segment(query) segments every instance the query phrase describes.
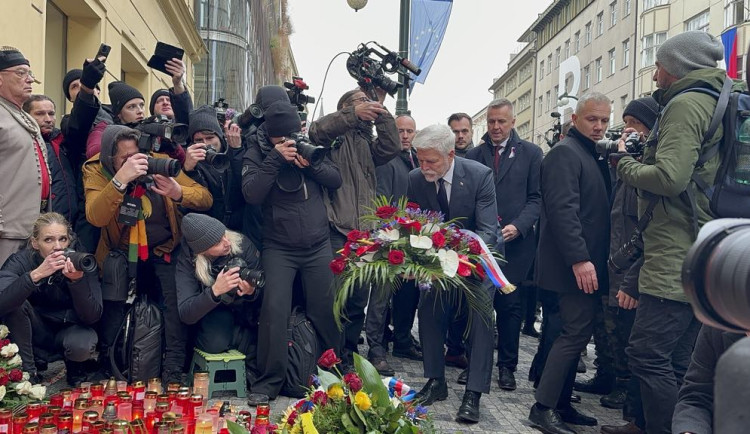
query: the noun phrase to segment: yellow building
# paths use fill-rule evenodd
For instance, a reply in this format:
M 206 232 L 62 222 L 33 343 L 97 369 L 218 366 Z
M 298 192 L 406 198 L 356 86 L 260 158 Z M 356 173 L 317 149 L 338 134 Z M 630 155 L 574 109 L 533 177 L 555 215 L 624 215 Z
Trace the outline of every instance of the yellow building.
M 148 102 L 151 94 L 157 89 L 171 87 L 171 77 L 146 67 L 158 40 L 185 49 L 186 81 L 191 94 L 193 89 L 192 65 L 206 53 L 206 48 L 195 27 L 191 0 L 2 0 L 2 13 L 0 20 L 0 45 L 16 46 L 30 61 L 31 68 L 42 83 L 34 85 L 34 93 L 42 93 L 54 100 L 60 113 L 65 102 L 65 111 L 70 111 L 71 104 L 65 98 L 62 88 L 62 79 L 67 70 L 82 67 L 85 58 L 93 58 L 102 42 L 111 46 L 111 52 L 106 62 L 107 72 L 100 86 L 102 90 L 101 100 L 108 102 L 107 86 L 111 81 L 123 80 L 140 91 Z

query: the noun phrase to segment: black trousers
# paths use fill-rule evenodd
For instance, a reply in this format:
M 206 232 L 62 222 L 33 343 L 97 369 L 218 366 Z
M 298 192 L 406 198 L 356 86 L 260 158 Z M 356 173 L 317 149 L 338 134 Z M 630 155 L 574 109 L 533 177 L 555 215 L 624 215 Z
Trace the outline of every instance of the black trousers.
M 333 316 L 334 289 L 332 285 L 333 275 L 329 267 L 332 256 L 329 241 L 328 239 L 309 249 L 284 248 L 277 246 L 265 246 L 262 255 L 262 261 L 266 279 L 263 295 L 258 336 L 258 368 L 260 375 L 252 386 L 253 392 L 267 395 L 272 398 L 277 396 L 283 384 L 288 364 L 287 327 L 292 308 L 293 282 L 297 273 L 301 276 L 306 315 L 315 329 L 321 344 L 321 351 L 332 348 L 338 353 L 341 338 Z
M 522 305 L 521 301 L 522 297 L 520 288 L 508 294 L 504 294 L 499 291 L 495 293 L 493 305 L 496 313 L 496 323 L 498 335 L 497 350 L 498 348 L 498 357 L 497 366 L 507 368 L 514 372 L 518 364 L 518 357 L 520 334 L 522 318 Z
M 464 334 L 467 327 L 467 319 L 466 315 L 459 314 L 455 314 L 455 316 L 451 317 L 449 321 L 446 339 L 446 355 L 455 356 L 460 356 L 467 353 L 467 346 L 464 338 Z
M 690 362 L 691 355 L 700 326 L 689 304 L 654 297 L 643 293 L 639 298 L 639 303 L 628 346 L 626 350 L 632 374 L 639 379 L 646 425 L 646 431 L 651 434 L 670 433 L 672 417 L 677 400 L 678 392 Z
M 392 318 L 394 334 L 394 349 L 409 349 L 412 345 L 412 336 L 411 332 L 413 325 L 419 302 L 419 290 L 416 284 L 415 280 L 407 280 L 402 282 L 401 287 L 392 295 Z
M 75 362 L 82 362 L 92 359 L 95 353 L 98 337 L 96 331 L 91 327 L 69 323 L 58 322 L 42 317 L 29 302 L 25 301 L 19 308 L 6 315 L 3 319 L 12 334 L 13 342 L 18 345 L 24 372 L 36 372 L 35 360 L 53 361 L 59 359 L 61 355 L 65 360 Z
M 245 354 L 246 374 L 248 383 L 252 384 L 258 376 L 257 361 L 257 349 L 258 331 L 257 327 L 250 327 L 237 321 L 233 312 L 225 306 L 218 306 L 202 318 L 197 325 L 195 344 L 198 349 L 213 354 L 222 353 L 231 349 L 235 349 Z
M 560 316 L 562 323 L 562 330 L 559 336 L 553 343 L 550 351 L 535 394 L 536 401 L 544 406 L 562 409 L 570 405 L 569 401 L 572 392 L 577 363 L 581 352 L 586 346 L 591 338 L 597 310 L 601 310 L 601 298 L 596 294 L 592 295 L 586 294 L 581 291 L 558 293 L 558 300 Z
M 469 308 L 465 299 L 460 302 L 460 311 L 458 297 L 434 288 L 421 293 L 418 313 L 420 341 L 422 345 L 424 365 L 424 377 L 429 378 L 441 378 L 445 376 L 444 346 L 449 325 L 456 314 L 468 319 Z M 478 314 L 473 314 L 470 323 L 468 342 L 469 360 L 467 390 L 483 393 L 488 393 L 490 389 L 493 355 L 493 335 L 491 318 L 487 324 Z M 490 285 L 486 290 L 488 303 L 496 289 Z
M 551 291 L 539 289 L 538 296 L 543 312 L 541 334 L 537 350 L 530 367 L 529 379 L 534 382 L 534 387 L 537 387 L 546 363 L 548 356 L 553 344 L 562 331 L 562 322 L 559 311 L 559 307 L 557 293 Z

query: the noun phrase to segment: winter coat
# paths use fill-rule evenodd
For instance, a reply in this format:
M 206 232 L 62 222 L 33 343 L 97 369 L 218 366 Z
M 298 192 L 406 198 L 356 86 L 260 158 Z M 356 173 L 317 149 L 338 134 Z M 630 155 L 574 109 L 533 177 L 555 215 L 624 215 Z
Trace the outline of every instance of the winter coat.
M 384 196 L 391 199 L 394 202 L 398 202 L 401 197 L 405 197 L 407 194 L 409 172 L 413 169 L 419 167 L 416 152 L 412 149 L 407 151 L 403 151 L 386 164 L 376 167 L 377 188 L 376 192 L 378 196 Z M 412 168 L 412 160 L 414 165 Z
M 51 191 L 52 211 L 62 214 L 68 222 L 75 223 L 77 219 L 79 211 L 79 202 L 76 178 L 76 174 L 70 161 L 68 151 L 64 145 L 65 139 L 60 130 L 55 128 L 47 137 L 44 137 L 47 148 L 47 152 L 48 160 L 52 181 Z
M 644 212 L 651 197 L 643 192 L 659 195 L 659 201 L 653 212 L 653 218 L 643 234 L 644 248 L 644 262 L 639 279 L 639 292 L 661 298 L 688 303 L 681 284 L 682 263 L 695 237 L 693 225 L 691 205 L 679 195 L 689 188 L 693 191 L 697 204 L 697 219 L 700 226 L 712 219 L 707 198 L 690 179 L 699 155 L 722 138 L 724 131 L 721 123 L 714 136 L 705 145 L 701 146 L 702 139 L 709 126 L 717 101 L 713 96 L 695 92 L 680 93 L 687 89 L 700 87 L 720 92 L 727 72 L 714 67 L 691 72 L 665 89 L 658 90 L 652 95 L 661 106 L 666 106 L 658 117 L 658 137 L 652 131 L 644 151 L 643 164 L 628 156 L 621 158 L 618 164 L 618 175 L 625 182 L 639 190 L 639 215 Z M 718 154 L 697 170 L 697 175 L 710 185 L 714 179 L 721 159 Z M 738 82 L 734 87 L 741 90 L 745 86 Z
M 636 189 L 617 179 L 613 191 L 613 198 L 611 216 L 610 257 L 629 241 L 638 223 L 638 199 Z M 617 273 L 610 266 L 609 271 L 609 280 L 610 288 L 608 305 L 618 308 L 619 302 L 616 297 L 617 292 L 621 290 L 628 295 L 637 299 L 639 295 L 638 286 L 638 279 L 643 261 L 642 257 L 633 263 L 629 269 L 623 272 Z
M 401 152 L 400 140 L 393 116 L 389 113 L 381 114 L 374 122 L 377 138 L 373 137 L 370 124 L 358 119 L 352 106 L 330 114 L 319 119 L 311 124 L 309 134 L 313 143 L 328 146 L 336 140 L 336 144 L 329 155 L 341 174 L 341 187 L 334 191 L 329 191 L 326 200 L 328 219 L 333 227 L 344 235 L 353 229 L 359 229 L 365 226 L 359 221 L 362 216 L 370 213 L 376 193 L 377 186 L 375 168 L 387 163 Z
M 61 273 L 57 273 L 34 284 L 30 276 L 30 272 L 37 268 L 44 260 L 32 247 L 27 247 L 10 256 L 0 270 L 0 317 L 19 308 L 27 299 L 41 317 L 60 323 L 70 323 L 82 325 L 91 325 L 100 319 L 102 312 L 102 295 L 97 273 L 84 273 L 83 277 L 77 281 L 73 282 L 64 277 Z

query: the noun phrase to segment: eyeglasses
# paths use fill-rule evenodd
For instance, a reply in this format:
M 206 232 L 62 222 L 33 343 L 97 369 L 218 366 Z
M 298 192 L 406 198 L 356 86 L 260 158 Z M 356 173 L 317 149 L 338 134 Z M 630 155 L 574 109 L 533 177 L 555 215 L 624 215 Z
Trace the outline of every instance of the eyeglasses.
M 351 99 L 350 102 L 350 103 L 354 104 L 360 102 L 369 102 L 373 101 L 369 98 L 370 97 L 364 96 L 363 97 Z
M 1 72 L 9 72 L 13 73 L 23 80 L 30 78 L 35 81 L 35 77 L 33 73 L 30 69 L 28 70 L 22 69 L 18 69 L 16 70 L 6 70 L 0 71 Z

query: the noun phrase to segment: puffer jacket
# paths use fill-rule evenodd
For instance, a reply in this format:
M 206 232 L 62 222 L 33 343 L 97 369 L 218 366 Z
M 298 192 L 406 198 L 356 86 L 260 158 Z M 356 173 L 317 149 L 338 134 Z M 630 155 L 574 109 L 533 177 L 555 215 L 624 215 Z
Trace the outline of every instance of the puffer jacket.
M 690 179 L 700 154 L 723 137 L 724 131 L 722 125 L 707 143 L 701 147 L 702 139 L 709 126 L 717 101 L 713 96 L 696 92 L 680 93 L 691 88 L 706 88 L 720 93 L 727 72 L 716 67 L 693 71 L 667 88 L 656 91 L 653 96 L 663 109 L 658 120 L 658 137 L 653 131 L 647 142 L 643 158 L 643 165 L 627 155 L 618 162 L 618 175 L 625 182 L 639 190 L 639 214 L 643 214 L 649 202 L 649 193 L 659 195 L 659 201 L 654 210 L 653 218 L 643 234 L 644 248 L 644 262 L 639 279 L 640 293 L 675 301 L 688 303 L 681 284 L 681 270 L 683 261 L 694 240 L 691 205 L 679 195 L 688 188 L 693 191 L 697 204 L 697 218 L 700 227 L 712 218 L 708 200 Z M 713 183 L 720 161 L 718 154 L 697 170 L 697 174 L 709 185 Z M 744 89 L 744 83 L 737 82 L 734 89 Z

